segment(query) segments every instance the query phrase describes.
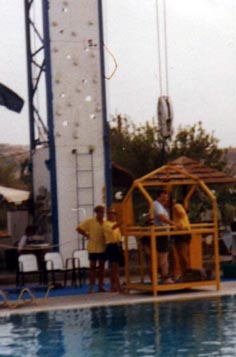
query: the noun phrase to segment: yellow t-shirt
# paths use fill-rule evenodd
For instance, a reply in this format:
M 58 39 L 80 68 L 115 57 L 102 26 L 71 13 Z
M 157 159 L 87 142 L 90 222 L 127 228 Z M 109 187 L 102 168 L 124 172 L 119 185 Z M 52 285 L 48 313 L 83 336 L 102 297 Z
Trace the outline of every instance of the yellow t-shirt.
M 115 243 L 120 243 L 121 241 L 121 233 L 119 228 L 112 229 L 112 228 L 116 222 L 112 221 L 107 221 L 105 222 L 104 223 L 104 232 L 106 244 Z
M 173 218 L 175 222 L 180 224 L 182 229 L 190 229 L 190 223 L 188 217 L 188 216 L 185 210 L 181 204 L 175 204 L 173 212 Z
M 87 249 L 89 253 L 103 253 L 105 250 L 105 239 L 104 232 L 103 227 L 104 229 L 104 222 L 103 224 L 99 223 L 95 217 L 93 217 L 82 222 L 78 227 L 89 233 L 89 236 Z

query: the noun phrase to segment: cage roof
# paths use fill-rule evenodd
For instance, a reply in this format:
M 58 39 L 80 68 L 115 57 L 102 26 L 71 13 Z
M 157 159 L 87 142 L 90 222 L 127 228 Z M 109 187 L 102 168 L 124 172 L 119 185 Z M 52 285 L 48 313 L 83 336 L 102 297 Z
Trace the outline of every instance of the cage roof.
M 158 185 L 162 186 L 166 184 L 177 185 L 191 185 L 199 183 L 199 181 L 203 181 L 206 185 L 213 184 L 236 184 L 236 178 L 230 176 L 225 173 L 209 167 L 205 166 L 201 162 L 195 161 L 187 157 L 183 156 L 171 162 L 170 162 L 135 181 L 140 183 L 144 186 L 154 186 Z

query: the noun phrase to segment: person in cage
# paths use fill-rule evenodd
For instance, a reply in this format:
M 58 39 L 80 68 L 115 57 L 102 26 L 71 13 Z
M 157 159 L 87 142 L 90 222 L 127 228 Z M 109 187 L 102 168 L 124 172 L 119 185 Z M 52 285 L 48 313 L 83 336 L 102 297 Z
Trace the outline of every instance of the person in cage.
M 178 235 L 173 235 L 173 244 L 174 242 L 173 249 L 173 276 L 175 281 L 177 282 L 181 280 L 186 272 L 190 267 L 190 246 L 191 236 L 190 232 L 186 234 L 186 233 Z M 176 224 L 180 227 L 177 229 L 182 229 L 190 231 L 190 224 L 189 220 L 188 215 L 182 204 L 176 202 L 173 207 L 173 219 Z
M 174 222 L 174 221 L 170 219 L 169 214 L 166 208 L 169 202 L 169 197 L 167 191 L 163 189 L 159 189 L 156 196 L 156 199 L 153 204 L 154 212 L 154 225 L 162 227 L 162 232 L 168 232 L 168 226 L 176 226 L 178 229 L 178 224 Z M 169 284 L 174 283 L 174 281 L 170 278 L 169 261 L 170 242 L 170 238 L 167 233 L 165 235 L 157 237 L 157 243 L 156 241 L 158 256 L 158 263 L 161 276 L 162 283 Z

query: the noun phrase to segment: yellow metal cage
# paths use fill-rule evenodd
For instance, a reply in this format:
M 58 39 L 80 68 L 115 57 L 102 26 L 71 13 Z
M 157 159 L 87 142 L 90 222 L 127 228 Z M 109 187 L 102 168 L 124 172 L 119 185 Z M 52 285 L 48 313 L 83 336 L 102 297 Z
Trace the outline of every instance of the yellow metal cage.
M 215 286 L 218 291 L 220 287 L 219 253 L 218 244 L 218 212 L 216 198 L 213 193 L 199 177 L 190 173 L 183 169 L 168 164 L 134 181 L 132 186 L 125 197 L 121 205 L 122 227 L 124 238 L 125 262 L 125 269 L 126 285 L 128 290 L 136 290 L 152 292 L 155 297 L 159 291 L 165 291 L 185 289 L 206 286 Z M 146 212 L 153 218 L 154 216 L 153 207 L 154 191 L 159 188 L 164 188 L 169 192 L 170 196 L 175 192 L 181 192 L 184 206 L 187 210 L 191 205 L 191 199 L 197 206 L 196 195 L 199 200 L 199 205 L 203 196 L 207 201 L 212 213 L 211 221 L 205 221 L 201 220 L 191 223 L 190 261 L 190 268 L 194 271 L 205 272 L 200 277 L 189 277 L 189 280 L 171 284 L 163 284 L 158 279 L 158 253 L 156 249 L 156 241 L 160 235 L 165 235 L 171 237 L 175 235 L 189 233 L 189 231 L 177 230 L 170 226 L 167 232 L 160 231 L 160 227 L 154 225 L 144 226 L 139 218 L 137 211 Z M 150 241 L 151 255 L 148 268 L 145 265 L 145 251 L 140 238 L 145 237 L 149 237 Z M 130 240 L 135 238 L 137 243 L 137 247 L 135 252 L 130 249 Z M 149 269 L 150 274 L 150 279 L 146 279 L 147 269 Z

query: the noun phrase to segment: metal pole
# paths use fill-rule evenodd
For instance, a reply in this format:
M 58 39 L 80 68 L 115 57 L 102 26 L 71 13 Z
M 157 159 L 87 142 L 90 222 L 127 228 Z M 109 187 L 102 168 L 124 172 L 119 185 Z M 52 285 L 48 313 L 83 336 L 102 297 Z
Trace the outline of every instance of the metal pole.
M 107 120 L 107 113 L 106 98 L 105 75 L 105 63 L 103 47 L 104 42 L 103 37 L 103 21 L 102 4 L 102 0 L 98 0 L 98 5 L 99 25 L 100 47 L 101 70 L 102 99 L 103 119 L 104 146 L 105 156 L 105 170 L 106 192 L 106 203 L 108 207 L 110 206 L 112 201 L 111 188 L 111 167 L 110 156 L 109 133 L 109 126 Z
M 30 16 L 29 16 L 31 5 L 32 7 L 32 1 L 26 0 L 25 1 L 25 35 L 26 41 L 27 63 L 27 69 L 28 93 L 28 97 L 29 101 L 28 105 L 29 109 L 29 118 L 30 140 L 30 146 L 31 152 L 35 147 L 35 140 L 34 121 L 34 117 L 33 100 L 34 92 L 33 94 L 32 71 L 32 65 L 31 67 L 32 59 L 31 46 L 30 25 Z
M 166 140 L 167 139 L 163 138 L 162 145 L 162 150 L 161 161 L 161 165 L 162 167 L 165 163 L 166 157 Z
M 49 163 L 51 190 L 52 219 L 53 231 L 53 244 L 58 246 L 59 240 L 59 235 L 58 212 L 57 187 L 56 168 L 56 155 L 54 135 L 53 105 L 52 87 L 51 74 L 51 64 L 50 47 L 49 24 L 49 0 L 43 0 L 43 16 L 44 38 L 45 52 L 46 74 L 46 85 L 47 111 L 49 134 L 48 132 L 49 146 L 49 154 L 50 159 Z
M 35 141 L 34 118 L 33 98 L 34 94 L 33 92 L 32 59 L 31 47 L 30 26 L 30 8 L 32 5 L 32 1 L 25 0 L 24 11 L 25 9 L 25 36 L 26 40 L 27 70 L 28 93 L 28 99 L 29 119 L 29 123 L 30 145 L 30 165 L 29 170 L 30 174 L 31 194 L 32 197 L 31 200 L 34 201 L 34 197 L 33 192 L 34 194 L 33 165 L 33 152 L 35 148 Z M 32 203 L 30 206 L 31 213 L 34 221 L 35 215 L 34 205 L 32 201 Z

